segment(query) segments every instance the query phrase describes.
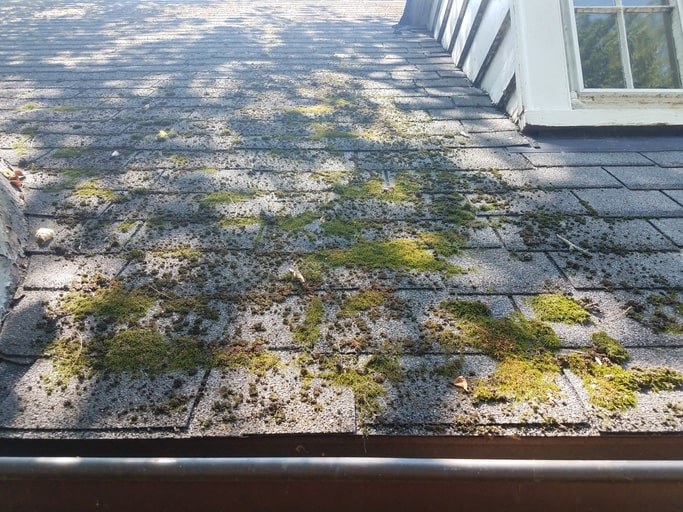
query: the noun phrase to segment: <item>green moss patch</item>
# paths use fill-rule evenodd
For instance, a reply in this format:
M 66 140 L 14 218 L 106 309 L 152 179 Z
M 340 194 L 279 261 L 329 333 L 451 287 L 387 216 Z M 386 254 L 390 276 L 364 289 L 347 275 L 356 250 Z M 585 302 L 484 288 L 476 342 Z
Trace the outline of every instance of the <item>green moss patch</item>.
M 418 193 L 420 189 L 420 185 L 416 180 L 409 176 L 405 175 L 399 175 L 392 187 L 388 187 L 384 181 L 380 179 L 371 179 L 359 184 L 338 185 L 333 189 L 341 201 L 352 200 L 360 200 L 375 199 L 394 203 L 410 202 L 415 203 L 421 201 Z
M 189 371 L 205 365 L 207 361 L 206 355 L 200 343 L 192 338 L 184 337 L 167 340 L 157 331 L 139 328 L 123 331 L 105 340 L 103 345 L 104 351 L 102 361 L 103 369 L 117 373 L 130 373 L 136 375 L 143 372 L 153 376 L 162 372 L 181 371 Z
M 354 266 L 372 269 L 413 270 L 423 272 L 442 272 L 449 275 L 463 273 L 461 268 L 438 259 L 419 241 L 408 239 L 398 239 L 384 242 L 367 240 L 361 241 L 349 249 L 342 249 L 325 252 L 326 262 L 333 267 L 346 266 Z
M 342 317 L 350 317 L 361 313 L 368 312 L 373 309 L 381 306 L 386 301 L 386 293 L 378 290 L 362 290 L 346 298 L 342 304 L 339 314 Z
M 40 106 L 39 104 L 33 102 L 29 102 L 24 104 L 17 109 L 18 112 L 26 112 L 35 110 L 41 107 Z
M 356 238 L 360 236 L 365 225 L 363 222 L 346 219 L 334 219 L 321 223 L 321 228 L 324 234 L 330 236 L 334 236 L 346 238 Z
M 214 356 L 214 365 L 234 369 L 246 367 L 253 373 L 258 376 L 263 376 L 269 371 L 278 369 L 282 367 L 282 362 L 279 356 L 271 351 L 264 349 L 262 343 L 256 343 L 252 344 L 240 344 L 217 351 Z
M 564 295 L 558 294 L 544 294 L 532 298 L 530 302 L 532 308 L 537 318 L 542 321 L 553 322 L 559 322 L 569 324 L 584 324 L 590 322 L 590 314 L 577 302 L 573 299 Z
M 143 318 L 155 303 L 155 299 L 139 289 L 131 290 L 124 289 L 118 282 L 111 282 L 109 286 L 97 289 L 91 293 L 80 291 L 67 293 L 61 300 L 59 307 L 62 312 L 80 318 L 90 315 L 108 322 L 124 323 L 135 322 Z
M 556 382 L 560 369 L 554 358 L 549 353 L 529 358 L 509 357 L 500 362 L 494 372 L 486 378 L 474 381 L 473 399 L 483 401 L 526 401 L 545 402 L 549 400 L 560 392 L 560 388 Z
M 335 110 L 334 106 L 327 104 L 318 104 L 320 105 L 305 106 L 297 107 L 286 110 L 284 114 L 292 114 L 306 116 L 312 116 L 314 117 L 319 116 L 328 115 L 334 112 Z
M 221 219 L 218 223 L 219 227 L 225 229 L 244 228 L 261 224 L 261 219 L 257 217 L 238 217 L 236 218 L 225 218 Z
M 60 338 L 49 344 L 45 351 L 45 355 L 51 359 L 53 372 L 41 375 L 41 381 L 49 394 L 57 387 L 65 387 L 73 378 L 83 379 L 93 375 L 93 362 L 89 344 L 84 343 L 82 339 L 66 338 Z
M 254 194 L 249 192 L 227 191 L 221 191 L 207 194 L 200 199 L 200 205 L 205 206 L 215 206 L 225 204 L 244 202 L 253 198 Z
M 289 232 L 295 232 L 300 230 L 319 219 L 321 213 L 314 211 L 308 211 L 296 216 L 278 217 L 275 222 L 275 225 L 281 230 Z
M 598 363 L 590 353 L 574 353 L 563 357 L 562 361 L 568 368 L 581 377 L 590 402 L 594 405 L 612 411 L 622 411 L 637 406 L 637 393 L 649 391 L 657 392 L 683 388 L 683 374 L 672 369 L 663 367 L 647 368 L 634 367 L 630 368 L 624 368 L 616 364 Z
M 196 263 L 201 259 L 203 252 L 199 249 L 183 247 L 177 247 L 179 248 L 162 250 L 151 251 L 150 254 L 155 257 L 165 259 L 170 259 L 170 258 L 187 261 L 191 263 Z
M 342 131 L 335 128 L 333 125 L 315 123 L 311 125 L 312 134 L 308 137 L 313 140 L 342 138 L 357 138 L 356 134 L 352 132 Z
M 70 147 L 64 147 L 53 150 L 52 157 L 60 159 L 73 158 L 79 156 L 85 152 L 82 148 Z
M 456 231 L 447 231 L 426 232 L 420 233 L 420 239 L 425 245 L 436 253 L 442 256 L 447 257 L 453 256 L 459 254 L 465 243 L 465 237 Z
M 464 196 L 458 193 L 453 193 L 448 195 L 433 197 L 430 207 L 435 217 L 460 226 L 464 226 L 471 225 L 475 220 L 475 210 L 470 204 Z
M 629 355 L 627 351 L 619 341 L 609 336 L 603 331 L 602 331 L 591 334 L 591 339 L 597 352 L 606 356 L 614 363 L 623 363 L 629 360 Z
M 115 202 L 120 201 L 121 197 L 115 192 L 109 189 L 101 187 L 97 181 L 88 181 L 78 185 L 73 193 L 74 197 L 85 199 L 96 198 L 104 201 Z
M 320 298 L 314 296 L 311 300 L 306 309 L 303 321 L 293 329 L 294 340 L 303 347 L 308 349 L 312 349 L 320 338 L 321 328 L 324 315 L 324 304 Z

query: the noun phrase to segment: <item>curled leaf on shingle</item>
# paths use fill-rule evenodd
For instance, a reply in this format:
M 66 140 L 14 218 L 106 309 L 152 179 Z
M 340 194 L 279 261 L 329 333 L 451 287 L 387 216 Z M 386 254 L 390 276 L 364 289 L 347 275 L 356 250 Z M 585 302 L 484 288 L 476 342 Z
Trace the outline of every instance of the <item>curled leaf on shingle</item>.
M 467 381 L 465 377 L 463 376 L 459 376 L 453 381 L 453 385 L 463 390 L 464 392 L 469 393 L 470 389 Z

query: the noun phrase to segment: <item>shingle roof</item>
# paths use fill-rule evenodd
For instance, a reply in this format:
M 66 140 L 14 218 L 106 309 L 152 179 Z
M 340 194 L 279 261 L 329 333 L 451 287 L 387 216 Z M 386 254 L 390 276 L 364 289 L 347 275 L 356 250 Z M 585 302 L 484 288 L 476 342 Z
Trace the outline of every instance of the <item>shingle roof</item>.
M 553 435 L 677 431 L 683 427 L 682 357 L 683 325 L 683 151 L 624 149 L 559 151 L 557 147 L 534 147 L 426 34 L 391 29 L 404 7 L 401 1 L 260 2 L 138 4 L 130 1 L 85 8 L 6 2 L 0 9 L 5 44 L 0 53 L 0 157 L 29 162 L 23 194 L 30 231 L 46 226 L 56 232 L 50 246 L 29 245 L 27 274 L 0 334 L 0 435 L 7 437 L 174 437 L 288 433 L 441 434 L 512 433 Z M 587 320 L 572 324 L 543 319 L 538 295 L 587 312 Z M 627 371 L 593 336 L 602 331 L 628 349 Z M 453 384 L 460 375 L 467 381 L 470 393 Z

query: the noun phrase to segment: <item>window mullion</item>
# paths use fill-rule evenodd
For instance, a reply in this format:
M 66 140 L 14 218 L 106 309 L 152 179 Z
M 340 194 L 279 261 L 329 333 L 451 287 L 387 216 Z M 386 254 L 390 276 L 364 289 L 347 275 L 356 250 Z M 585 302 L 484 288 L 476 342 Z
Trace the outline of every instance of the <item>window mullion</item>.
M 618 24 L 620 49 L 626 87 L 629 89 L 634 89 L 634 84 L 628 47 L 625 19 L 623 8 L 621 8 L 617 16 L 617 20 Z

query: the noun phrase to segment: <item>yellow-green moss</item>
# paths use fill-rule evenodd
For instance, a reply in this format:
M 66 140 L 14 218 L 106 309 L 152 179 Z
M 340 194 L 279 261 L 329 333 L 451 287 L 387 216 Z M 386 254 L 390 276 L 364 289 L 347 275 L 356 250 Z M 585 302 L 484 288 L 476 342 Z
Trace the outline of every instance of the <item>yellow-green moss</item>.
M 192 338 L 182 337 L 167 341 L 159 332 L 149 329 L 136 328 L 123 331 L 103 341 L 104 354 L 101 362 L 103 369 L 117 373 L 127 372 L 136 375 L 143 372 L 153 376 L 162 372 L 182 371 L 189 371 L 205 365 L 207 360 L 200 343 Z
M 41 106 L 36 103 L 32 102 L 30 102 L 24 104 L 17 109 L 18 112 L 26 112 L 38 109 Z
M 441 309 L 447 313 L 455 321 L 458 333 L 446 332 L 450 336 L 444 336 L 441 340 L 446 345 L 455 344 L 458 349 L 467 346 L 476 348 L 497 359 L 501 360 L 513 355 L 520 357 L 531 357 L 549 351 L 556 351 L 560 346 L 560 340 L 552 328 L 541 322 L 527 319 L 518 313 L 502 318 L 495 318 L 491 316 L 487 306 L 479 302 L 474 301 L 446 301 L 441 304 Z
M 320 217 L 320 213 L 315 211 L 308 211 L 296 216 L 292 216 L 278 217 L 275 222 L 276 226 L 283 231 L 292 232 L 298 231 L 315 221 Z
M 224 218 L 217 222 L 219 226 L 224 229 L 228 229 L 246 227 L 257 225 L 261 224 L 261 219 L 257 217 L 239 217 L 235 218 Z
M 486 378 L 477 380 L 473 384 L 473 399 L 481 401 L 529 401 L 543 403 L 549 400 L 560 392 L 560 388 L 556 382 L 560 369 L 555 360 L 549 353 L 530 358 L 508 357 L 499 363 L 493 373 Z
M 542 321 L 555 322 L 559 322 L 569 324 L 584 324 L 590 321 L 590 314 L 577 302 L 573 299 L 564 295 L 558 294 L 545 294 L 533 297 L 530 302 L 532 308 L 537 318 Z
M 320 337 L 322 323 L 324 315 L 324 304 L 320 298 L 314 296 L 311 300 L 306 309 L 303 321 L 293 329 L 293 333 L 294 339 L 297 343 L 305 348 L 312 349 L 315 345 Z
M 93 372 L 93 362 L 90 350 L 90 346 L 81 339 L 67 338 L 60 338 L 50 343 L 46 349 L 45 354 L 50 360 L 52 364 L 52 372 L 41 375 L 41 381 L 49 394 L 57 387 L 62 387 L 67 385 L 72 379 L 77 378 L 83 379 L 89 377 Z
M 323 182 L 328 185 L 335 185 L 339 183 L 348 173 L 347 171 L 339 170 L 320 170 L 312 173 L 311 177 L 320 179 Z
M 407 239 L 397 239 L 385 242 L 365 240 L 360 242 L 348 249 L 333 250 L 326 252 L 326 262 L 332 266 L 355 266 L 374 269 L 407 270 L 414 270 L 422 272 L 442 272 L 452 276 L 462 272 L 461 268 L 435 258 L 434 254 L 425 248 L 423 244 L 415 240 Z
M 424 232 L 420 233 L 420 240 L 429 248 L 433 250 L 438 254 L 445 257 L 449 257 L 458 254 L 464 245 L 465 239 L 462 235 L 454 231 L 437 231 L 433 232 Z
M 417 202 L 421 199 L 418 194 L 420 187 L 419 183 L 410 177 L 405 175 L 399 175 L 393 187 L 388 187 L 382 179 L 371 179 L 359 184 L 338 185 L 333 189 L 341 201 L 354 200 L 376 199 L 391 202 Z
M 358 136 L 352 132 L 338 130 L 332 126 L 321 124 L 315 124 L 311 125 L 312 134 L 308 137 L 313 140 L 327 139 L 340 138 L 355 138 Z
M 624 363 L 629 359 L 629 355 L 626 349 L 621 344 L 619 341 L 609 336 L 603 331 L 592 333 L 591 338 L 596 351 L 608 357 L 613 363 Z
M 217 168 L 213 167 L 204 167 L 200 169 L 200 172 L 204 173 L 208 175 L 214 175 L 218 173 L 218 172 Z
M 304 277 L 308 286 L 319 286 L 323 281 L 324 264 L 314 255 L 305 258 L 301 261 L 298 267 L 299 270 Z
M 368 418 L 381 412 L 380 398 L 386 395 L 386 389 L 380 381 L 387 377 L 372 368 L 366 367 L 359 369 L 354 366 L 345 365 L 339 358 L 331 357 L 322 362 L 323 370 L 319 376 L 335 385 L 349 388 L 353 393 L 360 423 Z
M 382 305 L 386 298 L 385 293 L 377 290 L 362 290 L 346 298 L 342 304 L 339 314 L 342 317 L 350 317 L 360 313 L 367 312 Z
M 335 110 L 334 106 L 326 104 L 321 104 L 317 105 L 309 106 L 304 106 L 292 108 L 285 111 L 286 114 L 292 114 L 308 116 L 321 116 L 330 114 L 334 112 Z
M 139 289 L 131 290 L 124 289 L 120 284 L 113 282 L 106 288 L 101 288 L 90 294 L 83 292 L 70 292 L 63 297 L 60 302 L 60 310 L 79 319 L 90 315 L 108 321 L 120 323 L 125 322 L 135 322 L 145 316 L 149 310 L 155 303 L 155 299 Z
M 430 207 L 435 217 L 437 217 L 451 223 L 462 226 L 471 225 L 476 217 L 475 210 L 463 195 L 456 193 L 452 193 L 447 195 L 434 197 L 430 205 Z
M 124 234 L 129 232 L 137 225 L 136 221 L 124 221 L 120 223 L 119 223 L 117 227 L 117 231 Z
M 282 367 L 282 361 L 278 355 L 268 350 L 263 348 L 261 343 L 250 345 L 239 345 L 222 349 L 214 354 L 214 365 L 235 369 L 245 367 L 258 376 L 263 376 L 269 371 Z
M 354 238 L 360 236 L 364 225 L 363 222 L 346 219 L 332 219 L 321 224 L 321 228 L 324 233 L 329 236 L 335 236 L 347 238 Z
M 61 106 L 56 106 L 52 108 L 53 111 L 59 113 L 64 113 L 80 111 L 85 109 L 85 107 L 77 106 L 59 105 Z
M 52 157 L 61 159 L 72 158 L 80 155 L 85 151 L 81 148 L 71 147 L 64 147 L 53 150 Z
M 180 154 L 176 154 L 169 156 L 168 159 L 174 166 L 179 167 L 186 166 L 189 162 L 190 161 L 188 156 Z
M 203 206 L 214 206 L 224 204 L 237 203 L 246 201 L 254 197 L 254 193 L 233 191 L 222 191 L 218 192 L 210 193 L 200 199 L 200 204 Z
M 116 202 L 122 198 L 117 193 L 110 189 L 104 188 L 96 181 L 88 181 L 78 185 L 73 193 L 74 197 L 85 199 L 94 198 L 100 199 L 105 201 Z
M 663 367 L 647 368 L 624 368 L 618 365 L 600 364 L 588 353 L 574 353 L 563 357 L 563 362 L 575 373 L 581 377 L 590 402 L 594 405 L 612 411 L 622 411 L 637 406 L 637 392 L 651 391 L 656 392 L 680 389 L 683 385 L 683 374 L 672 369 Z
M 370 357 L 366 365 L 366 368 L 383 376 L 393 383 L 398 383 L 404 378 L 404 372 L 401 367 L 399 358 L 395 355 L 378 354 Z
M 183 260 L 194 263 L 198 262 L 201 258 L 203 253 L 200 249 L 179 247 L 174 249 L 150 251 L 152 256 L 164 259 L 173 258 Z
M 27 155 L 31 148 L 30 147 L 27 142 L 27 141 L 22 139 L 12 144 L 12 149 L 16 152 L 17 156 L 23 156 Z
M 51 186 L 48 190 L 55 191 L 73 187 L 82 180 L 92 178 L 100 175 L 102 171 L 95 169 L 71 168 L 73 169 L 67 169 L 60 171 L 59 175 L 60 179 L 59 183 Z

